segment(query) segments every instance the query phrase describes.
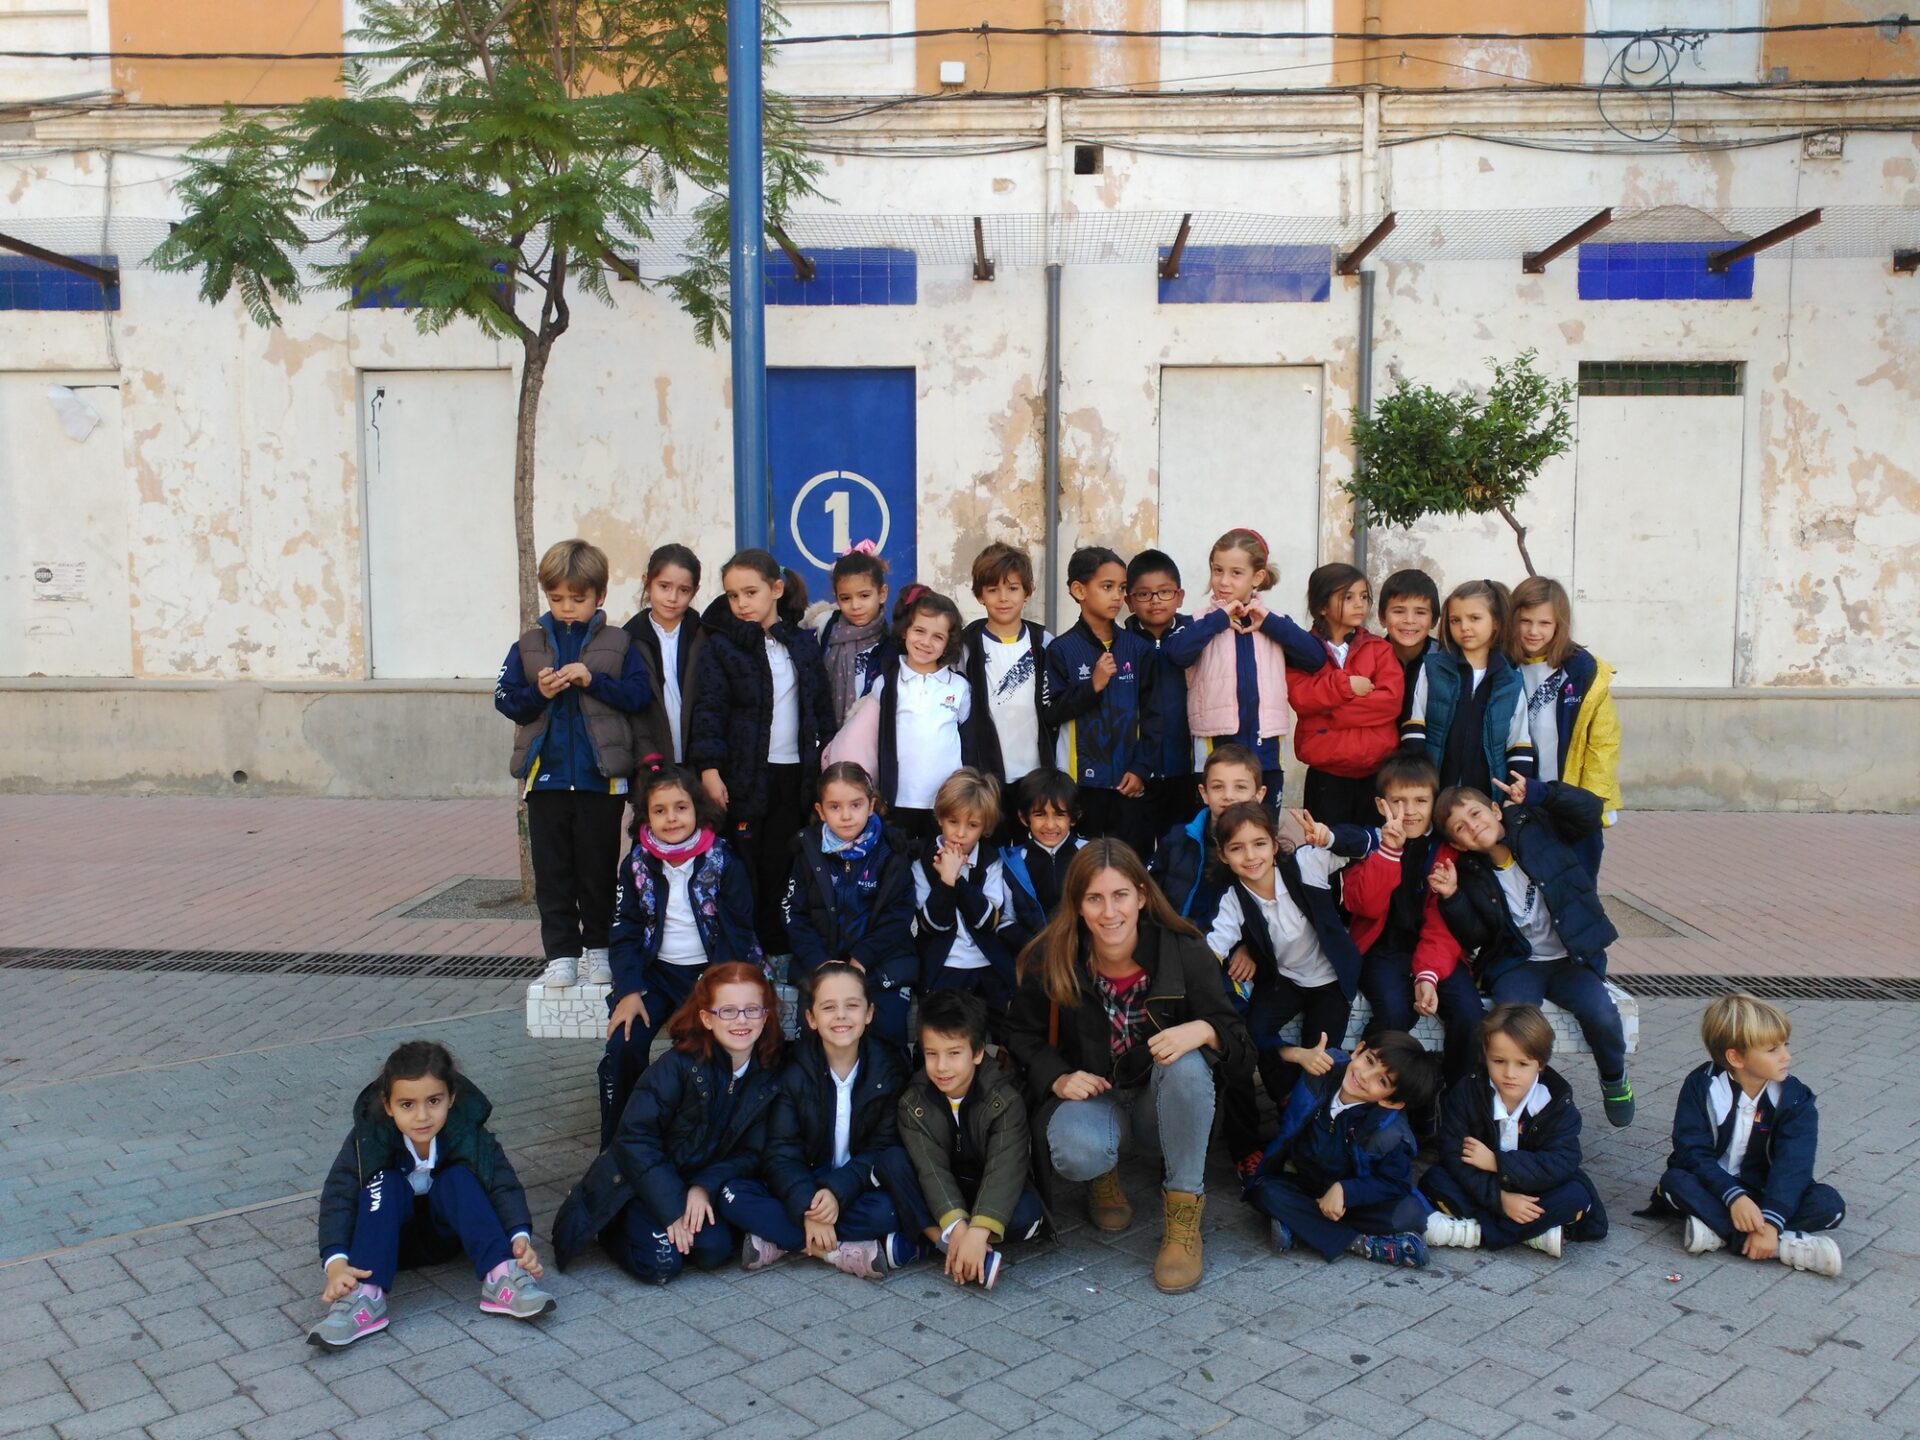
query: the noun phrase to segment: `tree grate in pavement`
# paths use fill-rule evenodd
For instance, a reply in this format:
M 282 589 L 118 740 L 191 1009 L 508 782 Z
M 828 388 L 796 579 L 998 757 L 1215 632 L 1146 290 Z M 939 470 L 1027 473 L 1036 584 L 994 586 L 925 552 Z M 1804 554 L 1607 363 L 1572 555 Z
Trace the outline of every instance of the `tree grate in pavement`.
M 1624 973 L 1612 971 L 1608 980 L 1641 998 L 1710 998 L 1737 990 L 1765 998 L 1792 1000 L 1821 1000 L 1920 1003 L 1920 978 L 1786 975 L 1731 975 L 1658 973 Z
M 534 956 L 465 955 L 184 950 L 48 947 L 0 947 L 0 968 L 36 970 L 104 970 L 153 973 L 176 972 L 242 974 L 409 976 L 416 978 L 531 978 L 541 964 Z

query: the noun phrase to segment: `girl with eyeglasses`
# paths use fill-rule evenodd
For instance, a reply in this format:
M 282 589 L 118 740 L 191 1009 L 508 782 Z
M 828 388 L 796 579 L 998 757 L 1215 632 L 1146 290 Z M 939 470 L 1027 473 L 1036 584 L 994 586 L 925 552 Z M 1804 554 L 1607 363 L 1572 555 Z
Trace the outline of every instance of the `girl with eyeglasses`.
M 594 1238 L 617 1264 L 639 1279 L 665 1285 L 690 1263 L 708 1271 L 724 1264 L 738 1251 L 738 1235 L 715 1211 L 715 1199 L 727 1184 L 756 1172 L 765 1146 L 782 1041 L 776 999 L 771 983 L 759 967 L 733 961 L 704 970 L 667 1025 L 674 1047 L 644 1074 L 628 1102 L 614 1138 L 567 1197 L 554 1222 L 555 1263 L 563 1270 Z
M 611 984 L 605 1054 L 599 1067 L 602 1150 L 610 1143 L 636 1083 L 647 1068 L 652 1041 L 669 1016 L 689 997 L 700 974 L 713 964 L 735 961 L 762 964 L 762 952 L 755 936 L 753 888 L 743 861 L 715 831 L 722 817 L 689 772 L 669 765 L 646 779 L 632 845 L 618 869 L 614 923 L 610 939 Z

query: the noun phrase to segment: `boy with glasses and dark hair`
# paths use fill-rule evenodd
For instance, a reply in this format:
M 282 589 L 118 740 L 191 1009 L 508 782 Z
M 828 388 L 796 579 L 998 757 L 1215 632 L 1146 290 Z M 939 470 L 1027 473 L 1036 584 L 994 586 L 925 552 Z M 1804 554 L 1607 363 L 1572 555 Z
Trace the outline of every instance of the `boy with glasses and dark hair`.
M 1168 660 L 1162 650 L 1163 643 L 1192 624 L 1192 617 L 1179 612 L 1185 597 L 1178 565 L 1163 551 L 1149 548 L 1133 557 L 1126 571 L 1127 630 L 1147 640 L 1155 649 L 1157 661 L 1151 702 L 1160 718 L 1160 746 L 1155 774 L 1146 787 L 1153 834 L 1156 838 L 1190 818 L 1195 781 L 1192 739 L 1187 722 L 1186 672 Z

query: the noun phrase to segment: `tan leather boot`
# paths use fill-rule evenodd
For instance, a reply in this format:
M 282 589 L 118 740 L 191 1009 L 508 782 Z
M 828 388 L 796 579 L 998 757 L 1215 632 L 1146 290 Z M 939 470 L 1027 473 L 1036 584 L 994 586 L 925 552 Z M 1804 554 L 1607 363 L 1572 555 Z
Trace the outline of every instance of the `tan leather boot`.
M 1121 1185 L 1117 1168 L 1089 1181 L 1087 1195 L 1089 1220 L 1098 1229 L 1108 1232 L 1120 1232 L 1128 1228 L 1132 1220 L 1132 1209 Z
M 1163 1293 L 1180 1294 L 1195 1288 L 1201 1280 L 1204 1267 L 1200 1225 L 1205 1196 L 1191 1193 L 1164 1191 L 1163 1239 L 1154 1264 L 1153 1282 Z

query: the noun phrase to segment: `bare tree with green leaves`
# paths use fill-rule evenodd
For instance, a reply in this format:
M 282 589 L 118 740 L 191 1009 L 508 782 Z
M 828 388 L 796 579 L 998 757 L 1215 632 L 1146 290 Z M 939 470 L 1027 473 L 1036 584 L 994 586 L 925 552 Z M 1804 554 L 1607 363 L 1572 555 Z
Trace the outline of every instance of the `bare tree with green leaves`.
M 572 300 L 580 294 L 611 305 L 610 276 L 667 292 L 690 317 L 703 344 L 726 332 L 727 222 L 726 18 L 724 0 L 365 0 L 358 40 L 367 52 L 346 66 L 346 95 L 310 98 L 262 120 L 229 111 L 223 127 L 192 148 L 177 190 L 187 215 L 153 256 L 159 269 L 199 272 L 202 299 L 220 304 L 235 287 L 257 324 L 279 325 L 279 307 L 314 291 L 338 295 L 343 305 L 380 290 L 406 303 L 422 333 L 470 320 L 491 338 L 517 340 L 522 350 L 513 465 L 518 607 L 523 628 L 541 613 L 533 519 L 539 404 L 555 345 L 570 327 Z M 819 171 L 803 152 L 790 107 L 770 93 L 764 123 L 767 222 L 777 227 Z M 655 280 L 625 257 L 678 202 L 682 189 L 699 196 L 695 239 L 678 271 Z M 522 894 L 533 895 L 531 857 L 523 809 L 519 819 Z M 321 238 L 346 251 L 345 260 L 309 266 L 303 256 Z M 769 2 L 769 34 L 779 21 Z
M 571 302 L 581 294 L 611 305 L 610 276 L 666 291 L 691 318 L 703 344 L 726 332 L 726 29 L 724 0 L 366 0 L 357 39 L 367 52 L 346 66 L 347 95 L 310 98 L 262 120 L 229 113 L 225 125 L 193 148 L 177 189 L 187 215 L 153 257 L 159 269 L 199 272 L 202 299 L 219 304 L 236 286 L 251 317 L 264 327 L 280 324 L 279 306 L 318 290 L 353 299 L 382 290 L 405 302 L 423 333 L 469 319 L 491 338 L 517 340 L 522 350 L 514 458 L 514 514 L 520 623 L 531 626 L 540 612 L 533 518 L 539 403 L 554 348 L 571 323 Z M 766 217 L 778 226 L 819 171 L 803 152 L 790 107 L 769 94 L 765 117 Z M 677 272 L 654 280 L 624 257 L 684 190 L 698 195 L 696 239 Z M 301 258 L 317 235 L 345 249 L 346 259 L 308 267 Z
M 1401 378 L 1393 392 L 1376 404 L 1373 415 L 1354 419 L 1355 473 L 1342 487 L 1377 520 L 1407 528 L 1429 514 L 1498 514 L 1512 530 L 1528 575 L 1537 574 L 1526 545 L 1527 531 L 1513 510 L 1547 462 L 1570 449 L 1572 384 L 1548 379 L 1535 368 L 1536 352 L 1530 349 L 1506 364 L 1488 359 L 1494 377 L 1483 398 L 1464 389 L 1445 394 Z

